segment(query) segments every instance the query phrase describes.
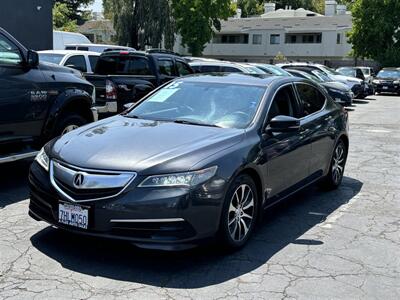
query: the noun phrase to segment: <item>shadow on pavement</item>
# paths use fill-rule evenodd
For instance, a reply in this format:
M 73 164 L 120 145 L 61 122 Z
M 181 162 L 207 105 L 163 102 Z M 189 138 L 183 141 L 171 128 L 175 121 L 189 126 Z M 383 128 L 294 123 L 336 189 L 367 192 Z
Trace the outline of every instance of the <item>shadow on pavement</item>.
M 28 183 L 28 173 L 30 165 L 33 162 L 30 160 L 24 160 L 11 163 L 3 164 L 0 165 L 0 208 L 3 208 L 11 204 L 19 202 L 28 198 L 29 194 Z
M 271 257 L 290 244 L 294 244 L 306 247 L 317 247 L 324 243 L 318 240 L 299 238 L 306 232 L 323 221 L 332 213 L 343 205 L 351 201 L 354 196 L 358 194 L 362 186 L 362 182 L 345 176 L 341 189 L 330 192 L 324 192 L 315 187 L 311 187 L 297 194 L 278 206 L 266 213 L 256 233 L 245 247 L 235 252 L 227 252 L 214 245 L 203 246 L 192 250 L 174 253 L 136 249 L 127 243 L 97 239 L 74 235 L 48 227 L 31 237 L 32 245 L 44 254 L 60 263 L 65 268 L 75 272 L 118 280 L 156 286 L 182 289 L 199 288 L 224 282 L 250 272 L 265 264 Z
M 362 100 L 360 99 L 353 99 L 353 103 L 356 104 L 367 104 L 370 102 L 365 100 L 368 100 L 366 99 Z

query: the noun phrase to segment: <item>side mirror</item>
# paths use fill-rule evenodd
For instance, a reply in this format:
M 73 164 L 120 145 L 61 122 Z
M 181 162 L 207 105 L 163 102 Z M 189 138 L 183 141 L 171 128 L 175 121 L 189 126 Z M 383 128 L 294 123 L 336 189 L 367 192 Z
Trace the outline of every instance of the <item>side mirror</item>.
M 295 132 L 299 131 L 300 127 L 300 120 L 296 118 L 288 116 L 280 115 L 279 115 L 270 120 L 270 121 L 265 130 L 268 133 L 274 133 L 291 132 Z
M 123 106 L 125 110 L 130 109 L 133 105 L 134 107 L 134 103 L 125 103 L 127 104 L 123 104 L 125 105 Z
M 27 62 L 28 66 L 32 67 L 33 68 L 38 66 L 39 64 L 39 57 L 38 53 L 32 50 L 28 50 L 27 57 Z

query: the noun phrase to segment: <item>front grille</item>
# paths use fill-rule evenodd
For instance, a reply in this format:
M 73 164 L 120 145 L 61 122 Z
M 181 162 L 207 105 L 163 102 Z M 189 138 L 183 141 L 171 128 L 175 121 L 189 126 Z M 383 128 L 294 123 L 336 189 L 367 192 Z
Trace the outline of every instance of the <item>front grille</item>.
M 50 167 L 50 177 L 53 187 L 63 196 L 69 200 L 75 202 L 99 200 L 115 197 L 122 193 L 129 184 L 133 181 L 137 174 L 133 172 L 124 172 L 100 170 L 85 169 L 51 160 Z

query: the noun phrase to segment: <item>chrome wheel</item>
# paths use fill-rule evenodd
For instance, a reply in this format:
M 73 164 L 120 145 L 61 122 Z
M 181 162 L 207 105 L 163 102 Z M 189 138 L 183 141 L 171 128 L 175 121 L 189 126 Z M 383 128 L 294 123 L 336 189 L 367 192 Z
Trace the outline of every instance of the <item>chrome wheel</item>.
M 61 134 L 62 135 L 63 135 L 72 131 L 80 127 L 77 125 L 70 125 L 66 127 L 65 127 Z
M 228 216 L 228 226 L 229 232 L 231 237 L 234 241 L 239 242 L 246 238 L 253 223 L 255 215 L 255 201 L 254 197 L 253 192 L 250 186 L 246 184 L 241 184 L 235 191 L 230 201 Z
M 333 156 L 332 167 L 332 179 L 335 184 L 338 184 L 341 180 L 343 175 L 345 163 L 345 149 L 343 143 L 339 143 L 336 148 Z

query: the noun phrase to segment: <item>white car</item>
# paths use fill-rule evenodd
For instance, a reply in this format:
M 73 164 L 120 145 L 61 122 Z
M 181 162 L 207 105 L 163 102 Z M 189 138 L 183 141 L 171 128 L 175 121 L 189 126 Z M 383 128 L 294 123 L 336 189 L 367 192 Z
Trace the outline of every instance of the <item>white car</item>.
M 99 44 L 95 44 L 89 43 L 91 44 L 69 44 L 65 46 L 65 50 L 71 50 L 90 51 L 95 52 L 102 53 L 105 51 L 115 50 L 126 51 L 135 51 L 135 49 L 134 48 L 121 46 L 115 45 Z
M 189 63 L 192 69 L 197 73 L 234 73 L 257 74 L 267 74 L 261 70 L 254 66 L 248 64 L 222 61 L 216 61 L 218 60 L 213 61 L 209 60 L 208 61 L 202 60 L 204 61 L 194 61 Z
M 84 51 L 64 50 L 47 50 L 43 51 L 38 51 L 40 61 L 56 64 L 63 66 L 69 67 L 77 70 L 83 73 L 93 74 L 99 57 L 101 53 L 95 52 Z

